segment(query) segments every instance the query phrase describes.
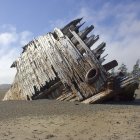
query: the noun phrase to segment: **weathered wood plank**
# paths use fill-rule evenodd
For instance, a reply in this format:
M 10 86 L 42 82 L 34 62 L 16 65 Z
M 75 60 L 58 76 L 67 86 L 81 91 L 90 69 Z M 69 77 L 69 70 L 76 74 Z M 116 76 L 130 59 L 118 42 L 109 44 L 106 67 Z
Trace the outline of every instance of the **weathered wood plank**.
M 89 104 L 90 104 L 102 101 L 108 98 L 113 96 L 113 91 L 111 90 L 107 90 L 102 92 L 101 92 L 95 95 L 94 95 L 91 97 L 83 101 L 82 102 L 82 103 Z

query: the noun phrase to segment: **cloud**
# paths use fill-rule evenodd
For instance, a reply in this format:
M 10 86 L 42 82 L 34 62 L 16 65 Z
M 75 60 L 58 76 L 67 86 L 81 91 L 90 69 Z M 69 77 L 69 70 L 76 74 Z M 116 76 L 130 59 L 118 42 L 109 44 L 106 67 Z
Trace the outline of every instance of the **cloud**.
M 139 3 L 135 2 L 131 3 L 125 3 L 125 6 L 123 3 L 115 4 L 107 2 L 99 8 L 95 10 L 91 9 L 88 7 L 82 6 L 76 17 L 81 17 L 82 15 L 86 21 L 87 19 L 88 23 L 90 23 L 95 25 L 95 29 L 94 33 L 100 35 L 100 41 L 93 46 L 94 49 L 99 43 L 99 42 L 103 41 L 107 42 L 107 45 L 105 53 L 109 54 L 106 62 L 111 60 L 113 59 L 117 59 L 119 63 L 120 66 L 122 64 L 120 63 L 125 63 L 130 71 L 131 71 L 133 66 L 136 61 L 136 60 L 140 58 L 140 50 L 139 46 L 140 42 L 140 22 L 139 13 L 140 15 Z
M 21 47 L 27 43 L 28 41 L 32 39 L 32 33 L 28 31 L 26 31 L 18 32 L 16 28 L 14 26 L 10 25 L 2 25 L 0 28 L 0 84 L 7 83 L 11 83 L 13 81 L 16 71 L 14 68 L 12 70 L 10 67 L 13 62 L 14 61 L 15 61 L 21 52 Z
M 19 41 L 21 46 L 22 46 L 28 43 L 31 39 L 33 34 L 29 31 L 24 31 L 20 33 L 19 36 L 20 37 Z
M 61 28 L 67 24 L 67 20 L 65 19 L 58 19 L 54 21 L 52 20 L 49 21 L 50 27 L 52 30 L 56 27 Z
M 16 49 L 12 49 L 10 50 L 4 54 L 3 55 L 0 59 L 0 84 L 7 83 L 11 83 L 13 80 L 14 76 L 16 72 L 16 70 L 14 69 L 10 69 L 10 67 L 12 63 L 16 58 L 18 55 L 18 51 Z
M 6 46 L 11 44 L 12 43 L 16 42 L 17 40 L 17 35 L 15 33 L 11 33 L 5 32 L 6 33 L 1 33 L 0 36 L 0 45 L 2 46 Z

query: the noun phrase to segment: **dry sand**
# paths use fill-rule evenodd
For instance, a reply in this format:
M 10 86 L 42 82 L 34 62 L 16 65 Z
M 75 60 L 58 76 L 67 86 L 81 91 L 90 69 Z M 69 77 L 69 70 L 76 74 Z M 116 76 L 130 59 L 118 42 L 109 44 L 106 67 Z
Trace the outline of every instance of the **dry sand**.
M 140 140 L 140 99 L 139 101 L 140 91 L 138 94 L 138 98 L 135 102 L 127 103 L 127 102 L 120 104 L 115 103 L 113 104 L 106 104 L 86 105 L 79 103 L 62 102 L 46 100 L 28 101 L 12 101 L 0 102 L 0 140 L 42 140 L 46 139 L 55 140 Z
M 5 94 L 8 90 L 6 89 L 0 89 L 0 101 L 4 98 Z

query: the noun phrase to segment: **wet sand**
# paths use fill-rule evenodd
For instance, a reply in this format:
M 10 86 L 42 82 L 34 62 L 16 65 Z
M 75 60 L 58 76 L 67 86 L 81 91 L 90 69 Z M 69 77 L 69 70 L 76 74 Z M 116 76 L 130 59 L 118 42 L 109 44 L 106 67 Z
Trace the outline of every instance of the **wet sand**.
M 75 102 L 76 103 L 67 102 L 63 102 L 46 100 L 28 101 L 12 101 L 0 102 L 0 140 L 42 140 L 46 139 L 55 140 L 140 140 L 140 99 L 139 101 L 140 92 L 137 91 L 138 95 L 138 99 L 134 102 L 127 102 L 120 104 L 115 103 L 111 104 L 105 104 L 87 105 Z

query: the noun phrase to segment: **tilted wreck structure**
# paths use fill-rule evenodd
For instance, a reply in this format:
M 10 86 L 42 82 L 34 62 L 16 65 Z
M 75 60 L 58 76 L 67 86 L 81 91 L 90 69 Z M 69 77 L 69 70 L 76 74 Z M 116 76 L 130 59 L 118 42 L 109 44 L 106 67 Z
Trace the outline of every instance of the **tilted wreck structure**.
M 9 91 L 5 94 L 4 100 L 26 100 L 47 99 L 51 99 L 71 101 L 79 101 L 85 103 L 94 103 L 103 101 L 109 99 L 132 99 L 134 95 L 135 90 L 137 87 L 137 83 L 134 78 L 125 77 L 121 74 L 114 76 L 107 72 L 118 65 L 117 61 L 115 60 L 103 65 L 104 60 L 105 62 L 105 57 L 100 57 L 105 50 L 106 43 L 103 42 L 98 46 L 95 49 L 91 50 L 91 46 L 99 39 L 99 36 L 92 35 L 88 36 L 88 35 L 95 27 L 92 25 L 82 30 L 79 29 L 84 23 L 80 24 L 82 18 L 72 21 L 63 28 L 61 29 L 55 28 L 53 32 L 36 38 L 23 47 L 23 51 L 19 58 L 13 63 L 11 67 L 16 67 L 17 71 L 14 81 Z

